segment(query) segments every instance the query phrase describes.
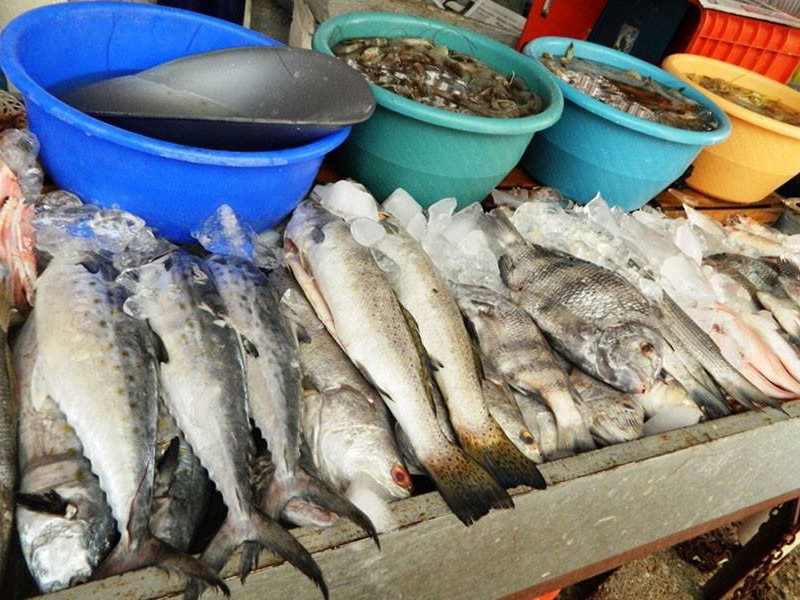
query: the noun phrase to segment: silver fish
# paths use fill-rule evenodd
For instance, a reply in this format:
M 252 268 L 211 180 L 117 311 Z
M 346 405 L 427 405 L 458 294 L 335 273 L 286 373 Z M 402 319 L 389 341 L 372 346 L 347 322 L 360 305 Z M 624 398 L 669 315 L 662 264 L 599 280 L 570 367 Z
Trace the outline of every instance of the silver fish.
M 515 446 L 530 460 L 540 464 L 544 460 L 540 450 L 539 445 L 522 416 L 511 389 L 503 382 L 498 382 L 485 378 L 481 381 L 484 397 L 487 407 L 494 418 Z
M 327 510 L 347 517 L 360 526 L 377 540 L 374 528 L 367 517 L 348 501 L 321 485 L 300 467 L 301 421 L 301 374 L 296 340 L 289 321 L 283 316 L 278 296 L 262 271 L 251 261 L 231 256 L 213 256 L 206 261 L 224 305 L 225 317 L 242 339 L 249 413 L 268 444 L 275 470 L 263 507 L 271 517 L 277 518 L 292 499 L 302 499 L 316 504 Z
M 150 529 L 155 536 L 179 550 L 187 551 L 204 516 L 208 505 L 209 480 L 206 472 L 192 451 L 163 401 L 158 401 L 157 456 L 153 500 L 150 521 Z
M 387 500 L 408 497 L 411 487 L 411 479 L 402 461 L 389 423 L 386 406 L 380 396 L 350 361 L 319 320 L 290 274 L 283 270 L 270 273 L 270 280 L 281 295 L 282 305 L 291 313 L 293 322 L 301 328 L 302 334 L 299 344 L 299 355 L 306 385 L 318 393 L 304 394 L 302 416 L 303 434 L 309 445 L 314 464 L 325 481 L 343 493 L 353 486 L 362 486 L 367 479 L 381 490 Z
M 389 216 L 380 221 L 386 234 L 371 247 L 376 263 L 383 268 L 400 303 L 417 326 L 421 343 L 432 369 L 433 376 L 446 403 L 451 423 L 462 448 L 488 471 L 506 488 L 522 484 L 543 488 L 545 483 L 537 468 L 515 447 L 489 413 L 484 401 L 479 366 L 476 362 L 469 334 L 466 329 L 457 304 L 444 280 L 418 242 L 401 226 Z
M 246 409 L 247 391 L 238 334 L 222 319 L 222 303 L 204 262 L 182 251 L 177 251 L 127 274 L 136 293 L 125 302 L 125 311 L 140 319 L 147 319 L 164 346 L 167 358 L 161 366 L 161 378 L 166 404 L 191 448 L 207 471 L 228 509 L 226 520 L 200 558 L 213 569 L 219 571 L 237 547 L 246 544 L 239 576 L 244 578 L 251 569 L 259 546 L 264 546 L 290 562 L 316 583 L 327 598 L 327 589 L 318 566 L 304 547 L 278 524 L 255 508 L 247 464 L 251 433 Z M 188 598 L 197 598 L 202 591 L 202 584 L 195 579 L 190 582 L 184 595 Z
M 709 417 L 716 418 L 728 415 L 732 413 L 731 409 L 714 381 L 708 374 L 700 363 L 690 354 L 676 352 L 669 344 L 665 344 L 663 358 L 663 371 L 672 377 L 685 389 L 692 399 Z
M 214 573 L 194 558 L 171 547 L 152 535 L 148 526 L 153 490 L 157 410 L 159 389 L 157 365 L 147 325 L 123 313 L 124 289 L 111 280 L 114 274 L 106 262 L 93 255 L 76 256 L 67 253 L 54 258 L 39 278 L 37 285 L 36 333 L 43 384 L 77 434 L 108 501 L 121 537 L 118 545 L 93 574 L 97 578 L 149 565 L 157 565 L 202 578 L 224 589 L 225 585 Z
M 625 442 L 641 437 L 644 424 L 644 409 L 636 397 L 622 392 L 597 380 L 578 369 L 573 369 L 570 375 L 570 380 L 580 395 L 578 406 L 586 421 L 595 440 L 600 447 Z
M 513 388 L 529 396 L 537 397 L 545 401 L 555 415 L 558 431 L 558 450 L 564 454 L 594 449 L 595 445 L 591 435 L 577 407 L 577 394 L 536 324 L 524 310 L 497 292 L 477 286 L 456 285 L 454 291 L 464 316 L 473 330 L 485 363 Z
M 499 259 L 500 273 L 514 300 L 530 314 L 555 349 L 588 373 L 623 391 L 638 393 L 645 391 L 653 382 L 661 368 L 663 338 L 652 306 L 629 282 L 614 272 L 584 260 L 527 242 L 502 213 L 490 213 L 485 220 L 487 233 L 499 243 L 502 253 Z
M 34 396 L 37 353 L 35 315 L 31 314 L 16 339 L 12 357 L 18 385 L 20 458 L 20 487 L 16 520 L 23 556 L 40 590 L 45 593 L 61 590 L 87 580 L 111 549 L 117 534 L 117 528 L 97 478 L 92 472 L 90 463 L 83 455 L 83 447 L 61 411 L 48 395 Z
M 409 437 L 415 451 L 450 508 L 466 524 L 471 524 L 493 508 L 507 508 L 514 505 L 510 497 L 483 468 L 447 440 L 440 429 L 431 406 L 431 382 L 414 336 L 385 275 L 375 263 L 369 250 L 354 240 L 347 224 L 312 201 L 304 201 L 295 210 L 286 228 L 284 239 L 287 262 L 318 316 L 349 357 L 385 398 L 388 407 Z

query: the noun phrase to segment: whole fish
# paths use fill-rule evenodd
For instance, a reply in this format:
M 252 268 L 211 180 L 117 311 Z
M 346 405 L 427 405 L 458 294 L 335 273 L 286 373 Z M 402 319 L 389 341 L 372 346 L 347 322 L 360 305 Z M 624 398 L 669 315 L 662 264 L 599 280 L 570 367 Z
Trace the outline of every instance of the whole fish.
M 623 391 L 641 394 L 652 384 L 661 368 L 663 338 L 652 307 L 639 291 L 621 276 L 598 265 L 526 241 L 502 213 L 490 213 L 484 222 L 487 232 L 499 243 L 502 253 L 498 261 L 501 277 L 511 294 L 511 298 L 531 315 L 554 348 L 589 374 Z
M 150 521 L 150 529 L 155 536 L 179 550 L 187 551 L 206 512 L 208 502 L 209 482 L 207 474 L 187 443 L 183 435 L 163 401 L 159 400 L 158 407 L 157 439 L 156 446 L 157 456 L 153 500 Z
M 482 381 L 482 387 L 486 405 L 491 414 L 515 446 L 529 459 L 539 464 L 544 460 L 535 437 L 524 420 L 514 397 L 512 390 L 503 382 L 498 379 L 494 380 L 484 377 Z
M 483 287 L 458 285 L 454 289 L 459 305 L 474 333 L 485 362 L 513 388 L 528 395 L 541 398 L 554 413 L 558 430 L 558 450 L 563 453 L 571 453 L 594 449 L 595 445 L 590 432 L 577 407 L 578 395 L 535 322 L 523 309 L 496 292 Z
M 755 258 L 734 254 L 718 254 L 705 258 L 704 263 L 725 274 L 741 285 L 751 297 L 754 302 L 770 311 L 776 320 L 789 336 L 792 342 L 796 344 L 800 343 L 800 307 L 790 298 L 781 282 L 780 273 L 765 261 Z
M 87 580 L 112 547 L 117 535 L 117 528 L 97 478 L 92 472 L 90 463 L 83 455 L 83 447 L 73 429 L 69 426 L 63 413 L 49 396 L 41 394 L 34 382 L 38 351 L 35 329 L 35 317 L 33 312 L 16 338 L 12 358 L 18 384 L 20 481 L 16 522 L 24 559 L 40 590 L 45 593 L 61 590 Z
M 161 366 L 161 379 L 166 404 L 193 451 L 207 471 L 228 509 L 226 520 L 200 558 L 218 572 L 237 547 L 246 544 L 240 575 L 243 579 L 250 570 L 259 546 L 264 546 L 289 561 L 316 583 L 327 598 L 327 589 L 318 566 L 303 546 L 277 523 L 259 511 L 254 504 L 248 469 L 248 450 L 252 440 L 247 411 L 247 391 L 238 334 L 222 318 L 222 302 L 203 261 L 182 251 L 177 251 L 129 273 L 129 285 L 137 292 L 126 301 L 125 310 L 136 318 L 146 319 L 163 344 L 166 356 Z M 185 597 L 196 598 L 202 591 L 202 584 L 195 579 L 187 587 Z
M 446 439 L 438 425 L 431 403 L 431 381 L 413 333 L 384 273 L 375 263 L 369 250 L 354 240 L 347 224 L 314 202 L 307 200 L 298 205 L 286 227 L 284 239 L 287 262 L 318 316 L 348 356 L 384 397 L 388 407 L 409 437 L 415 452 L 451 510 L 466 524 L 472 523 L 493 508 L 508 508 L 514 505 L 510 497 L 482 467 Z
M 595 379 L 576 368 L 570 373 L 570 380 L 578 392 L 580 398 L 578 406 L 586 421 L 595 440 L 600 447 L 625 442 L 641 437 L 644 424 L 644 409 L 636 397 L 624 393 Z
M 275 270 L 268 277 L 281 297 L 281 303 L 290 314 L 293 322 L 300 327 L 299 356 L 306 386 L 317 393 L 304 393 L 302 416 L 303 434 L 309 445 L 314 464 L 325 481 L 351 498 L 359 487 L 377 488 L 386 500 L 408 497 L 411 487 L 411 479 L 402 461 L 389 423 L 386 406 L 380 396 L 355 367 L 318 319 L 312 308 L 289 273 L 284 270 Z
M 296 340 L 290 324 L 282 313 L 278 296 L 265 275 L 252 261 L 232 256 L 213 256 L 206 261 L 224 305 L 225 317 L 239 335 L 243 344 L 249 414 L 268 444 L 275 470 L 266 498 L 266 512 L 277 519 L 290 500 L 300 498 L 314 503 L 329 511 L 346 516 L 373 536 L 377 542 L 377 537 L 369 518 L 349 502 L 321 485 L 300 467 L 302 378 Z
M 542 488 L 545 482 L 538 470 L 513 444 L 490 414 L 484 402 L 480 376 L 469 335 L 466 329 L 457 304 L 446 283 L 418 242 L 391 217 L 385 217 L 381 222 L 385 235 L 371 247 L 376 263 L 383 268 L 400 303 L 417 326 L 421 343 L 432 369 L 433 376 L 446 403 L 451 423 L 462 448 L 496 478 L 505 488 L 523 484 Z
M 53 258 L 37 281 L 36 333 L 43 384 L 81 440 L 86 457 L 99 480 L 117 524 L 121 538 L 115 549 L 93 574 L 98 578 L 148 565 L 156 565 L 199 577 L 226 590 L 225 584 L 210 570 L 194 558 L 173 548 L 152 535 L 148 527 L 153 493 L 157 412 L 159 386 L 155 351 L 146 324 L 124 313 L 123 304 L 127 295 L 123 287 L 111 280 L 115 274 L 106 262 L 95 255 L 80 255 L 68 252 Z

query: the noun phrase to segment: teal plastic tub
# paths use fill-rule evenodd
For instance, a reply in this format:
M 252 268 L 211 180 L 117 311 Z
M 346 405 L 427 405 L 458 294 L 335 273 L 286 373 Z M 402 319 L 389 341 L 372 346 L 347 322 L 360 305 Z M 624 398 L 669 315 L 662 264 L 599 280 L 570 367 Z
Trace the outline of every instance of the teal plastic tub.
M 535 133 L 553 125 L 560 117 L 563 107 L 563 96 L 545 68 L 513 49 L 484 36 L 437 21 L 390 13 L 350 13 L 324 21 L 313 36 L 313 49 L 332 56 L 334 47 L 342 40 L 363 37 L 416 37 L 429 39 L 482 61 L 501 73 L 522 78 L 528 89 L 542 97 L 545 103 L 544 112 L 522 118 L 502 119 L 463 115 L 424 105 L 371 84 L 376 101 L 376 110 L 368 120 L 353 127 L 350 137 L 335 155 L 340 173 L 360 181 L 381 201 L 398 188 L 406 189 L 424 207 L 444 197 L 455 197 L 460 208 L 484 198 L 516 166 Z
M 684 88 L 683 94 L 710 109 L 719 124 L 717 130 L 706 132 L 678 129 L 633 116 L 600 102 L 548 73 L 561 90 L 565 101 L 563 115 L 555 126 L 535 137 L 521 160 L 522 167 L 535 181 L 557 188 L 566 196 L 582 204 L 587 203 L 599 192 L 610 205 L 629 211 L 640 208 L 682 175 L 704 147 L 722 142 L 730 136 L 731 126 L 726 114 L 705 96 L 660 68 L 621 52 L 593 43 L 562 37 L 541 37 L 527 44 L 522 52 L 544 68 L 537 60 L 544 53 L 562 57 L 571 43 L 575 46 L 575 56 L 626 70 L 633 70 L 671 88 Z

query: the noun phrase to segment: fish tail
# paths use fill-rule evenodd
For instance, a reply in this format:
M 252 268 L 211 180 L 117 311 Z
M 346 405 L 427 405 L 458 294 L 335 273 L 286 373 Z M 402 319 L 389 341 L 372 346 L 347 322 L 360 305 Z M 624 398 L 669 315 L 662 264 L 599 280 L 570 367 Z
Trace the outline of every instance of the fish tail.
M 520 485 L 525 485 L 539 489 L 545 489 L 547 484 L 535 463 L 526 457 L 508 438 L 495 421 L 491 419 L 489 428 L 478 436 L 468 432 L 458 432 L 459 440 L 464 451 L 486 469 L 503 487 L 508 488 Z
M 319 587 L 324 599 L 328 600 L 329 594 L 327 586 L 318 565 L 308 551 L 287 531 L 275 521 L 271 519 L 256 509 L 252 509 L 250 516 L 251 533 L 247 540 L 264 547 L 286 560 L 298 569 Z M 242 559 L 242 566 L 250 568 L 256 563 L 253 557 L 248 565 Z M 240 576 L 243 582 L 248 573 L 242 572 Z M 252 557 L 253 549 L 248 550 Z
M 486 213 L 480 223 L 481 228 L 484 233 L 504 246 L 517 242 L 524 241 L 523 237 L 503 211 L 495 210 L 489 213 Z
M 297 471 L 297 473 L 286 480 L 273 482 L 268 493 L 268 505 L 278 507 L 281 512 L 289 506 L 297 506 L 297 500 L 307 501 L 311 508 L 318 507 L 344 517 L 360 527 L 371 536 L 376 545 L 380 548 L 377 532 L 369 517 L 347 499 L 333 491 L 322 483 L 303 471 Z
M 513 500 L 491 475 L 476 462 L 470 458 L 457 446 L 447 443 L 442 452 L 421 459 L 426 470 L 433 480 L 444 501 L 455 515 L 466 525 L 470 525 L 486 514 L 493 508 L 501 509 L 514 507 Z
M 230 596 L 230 591 L 226 584 L 220 579 L 215 569 L 192 556 L 176 549 L 154 536 L 150 535 L 140 541 L 134 550 L 130 550 L 121 542 L 92 574 L 92 579 L 100 579 L 114 574 L 150 566 L 155 566 L 171 572 L 179 572 L 194 580 L 202 582 L 204 587 L 208 585 L 218 588 L 226 596 Z
M 554 411 L 557 431 L 557 450 L 561 453 L 573 454 L 596 449 L 596 444 L 586 423 L 576 409 L 574 415 L 564 415 Z
M 360 527 L 370 535 L 376 545 L 380 550 L 380 543 L 375 527 L 369 517 L 357 507 L 351 501 L 329 489 L 322 483 L 306 475 L 307 479 L 304 483 L 304 488 L 301 493 L 302 497 L 311 501 L 325 509 L 344 517 Z

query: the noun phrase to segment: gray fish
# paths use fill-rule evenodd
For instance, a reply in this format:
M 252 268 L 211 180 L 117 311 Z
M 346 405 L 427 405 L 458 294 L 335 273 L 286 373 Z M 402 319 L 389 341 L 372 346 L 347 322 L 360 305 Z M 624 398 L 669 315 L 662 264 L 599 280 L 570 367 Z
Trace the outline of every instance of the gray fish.
M 482 386 L 484 397 L 487 407 L 494 418 L 515 446 L 530 460 L 540 464 L 544 460 L 534 436 L 525 422 L 514 397 L 513 392 L 504 382 L 497 382 L 485 377 L 482 381 Z
M 87 580 L 111 549 L 117 534 L 117 529 L 98 479 L 92 472 L 90 463 L 83 455 L 83 448 L 77 436 L 54 401 L 47 395 L 34 396 L 37 353 L 35 315 L 31 314 L 16 339 L 12 357 L 18 385 L 20 482 L 16 520 L 23 556 L 40 590 L 45 593 L 61 590 Z
M 368 517 L 345 499 L 333 493 L 300 468 L 302 378 L 296 340 L 289 321 L 283 316 L 278 295 L 269 283 L 265 274 L 251 261 L 231 256 L 213 256 L 206 261 L 224 305 L 225 317 L 239 335 L 242 342 L 249 414 L 267 442 L 275 467 L 275 471 L 262 508 L 273 518 L 277 518 L 292 499 L 302 499 L 316 504 L 327 510 L 345 516 L 360 526 L 377 540 L 376 533 Z
M 793 343 L 800 343 L 800 307 L 790 298 L 781 282 L 781 276 L 779 272 L 766 262 L 760 259 L 736 254 L 718 254 L 705 258 L 704 263 L 710 265 L 716 270 L 729 276 L 746 290 L 754 303 L 770 311 L 778 323 L 786 332 Z
M 733 367 L 722 355 L 714 342 L 667 294 L 663 294 L 660 308 L 664 325 L 663 330 L 668 343 L 681 358 L 685 355 L 690 356 L 706 370 L 719 386 L 745 407 L 752 408 L 766 406 L 780 407 L 780 404 L 759 390 Z M 719 413 L 723 412 L 720 406 Z
M 481 351 L 484 362 L 513 388 L 530 396 L 535 396 L 545 401 L 555 415 L 558 429 L 558 450 L 566 454 L 595 449 L 595 443 L 577 407 L 577 394 L 550 347 L 534 321 L 523 309 L 494 291 L 477 286 L 456 285 L 454 291 L 466 321 L 470 324 Z
M 108 501 L 121 537 L 116 547 L 93 574 L 97 578 L 145 566 L 156 565 L 201 578 L 222 588 L 228 589 L 211 570 L 194 558 L 173 548 L 152 535 L 148 525 L 153 491 L 157 411 L 159 388 L 157 365 L 151 335 L 145 324 L 127 315 L 123 310 L 126 291 L 111 279 L 114 274 L 107 263 L 93 255 L 73 256 L 68 253 L 54 258 L 39 278 L 37 288 L 36 333 L 42 377 L 38 379 L 58 405 L 77 434 Z
M 303 334 L 298 344 L 300 361 L 306 387 L 316 392 L 304 394 L 302 415 L 303 432 L 310 448 L 312 459 L 319 473 L 328 484 L 352 498 L 351 488 L 368 485 L 379 490 L 386 500 L 409 497 L 411 479 L 401 459 L 388 418 L 386 406 L 380 396 L 350 361 L 319 320 L 297 284 L 286 270 L 275 270 L 270 275 L 270 280 L 281 295 L 281 302 Z
M 595 379 L 576 368 L 570 373 L 570 379 L 580 395 L 579 408 L 589 426 L 592 435 L 600 447 L 625 442 L 642 437 L 644 422 L 644 409 L 636 397 L 622 392 Z
M 161 399 L 158 403 L 158 416 L 156 449 L 157 457 L 153 498 L 150 525 L 153 535 L 179 550 L 187 551 L 206 512 L 208 501 L 208 475 L 192 451 L 165 404 Z
M 228 509 L 225 521 L 200 558 L 218 572 L 239 545 L 247 544 L 240 571 L 243 580 L 251 569 L 255 557 L 253 545 L 266 547 L 298 568 L 318 585 L 327 598 L 327 589 L 318 566 L 304 547 L 278 524 L 255 508 L 248 470 L 248 449 L 252 441 L 246 406 L 247 390 L 238 334 L 222 319 L 222 303 L 204 262 L 182 251 L 177 251 L 127 274 L 136 293 L 126 301 L 125 311 L 140 319 L 147 319 L 164 346 L 166 355 L 160 369 L 165 402 L 192 450 L 208 472 Z M 196 598 L 202 591 L 202 584 L 195 579 L 187 586 L 185 597 Z
M 457 304 L 444 280 L 418 242 L 401 226 L 390 217 L 385 217 L 381 222 L 385 235 L 371 247 L 376 263 L 383 268 L 402 307 L 406 310 L 417 327 L 421 344 L 428 357 L 434 379 L 446 404 L 451 423 L 461 447 L 490 473 L 506 488 L 523 484 L 542 488 L 545 482 L 537 469 L 512 443 L 489 413 L 484 401 L 479 366 L 476 362 L 469 334 L 466 329 Z
M 591 375 L 623 391 L 634 393 L 643 392 L 652 384 L 661 368 L 663 338 L 653 309 L 647 300 L 623 277 L 596 264 L 527 242 L 502 213 L 492 212 L 485 219 L 487 233 L 499 242 L 502 253 L 499 259 L 500 274 L 511 294 L 512 299 L 530 314 L 555 349 Z
M 13 495 L 18 481 L 17 456 L 17 416 L 12 396 L 11 376 L 6 332 L 8 321 L 7 314 L 11 311 L 10 298 L 4 296 L 1 309 L 2 313 L 0 327 L 0 587 L 2 586 L 5 567 L 9 545 L 13 534 L 14 516 L 14 500 Z M 1 289 L 6 290 L 4 282 Z
M 284 241 L 288 262 L 297 280 L 320 319 L 349 357 L 385 398 L 386 404 L 410 439 L 416 454 L 451 509 L 465 524 L 470 524 L 494 508 L 509 508 L 514 505 L 510 497 L 485 470 L 456 446 L 447 441 L 440 429 L 431 406 L 431 381 L 417 341 L 385 275 L 375 263 L 369 250 L 354 240 L 347 224 L 312 201 L 303 201 L 294 211 L 285 231 Z

